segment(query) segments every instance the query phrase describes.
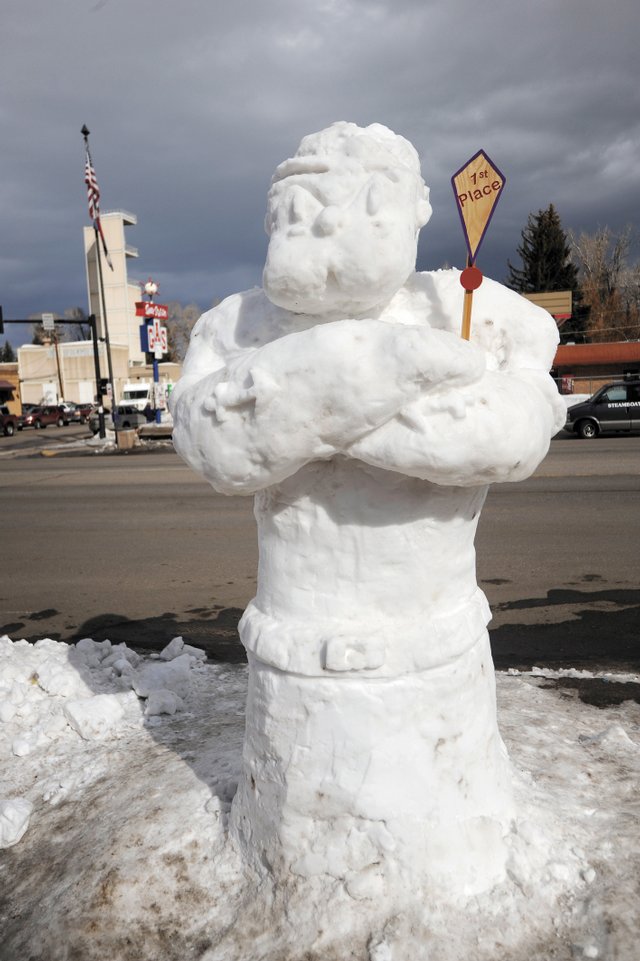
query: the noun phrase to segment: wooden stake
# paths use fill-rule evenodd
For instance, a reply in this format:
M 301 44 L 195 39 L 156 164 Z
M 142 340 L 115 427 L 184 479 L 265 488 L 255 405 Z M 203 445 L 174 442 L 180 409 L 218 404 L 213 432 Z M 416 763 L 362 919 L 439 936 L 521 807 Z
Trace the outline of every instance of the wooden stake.
M 471 324 L 471 316 L 473 296 L 473 290 L 465 290 L 464 296 L 461 335 L 462 339 L 470 340 Z
M 480 270 L 468 261 L 467 266 L 462 272 L 460 276 L 460 281 L 465 291 L 463 305 L 463 313 L 461 333 L 461 339 L 470 340 L 472 304 L 473 298 L 473 291 L 479 287 L 483 278 Z

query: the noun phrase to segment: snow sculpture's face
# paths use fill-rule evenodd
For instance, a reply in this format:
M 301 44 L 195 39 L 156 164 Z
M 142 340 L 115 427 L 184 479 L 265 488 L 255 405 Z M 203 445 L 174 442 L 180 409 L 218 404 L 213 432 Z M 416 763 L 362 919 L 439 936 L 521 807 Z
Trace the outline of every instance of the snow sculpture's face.
M 297 313 L 356 316 L 388 300 L 398 291 L 415 268 L 418 230 L 431 214 L 427 190 L 418 172 L 398 162 L 354 124 L 338 124 L 304 140 L 297 155 L 278 166 L 269 195 L 265 224 L 270 240 L 263 278 L 264 292 L 273 303 Z M 338 150 L 334 142 L 320 144 L 321 149 L 304 152 L 305 143 L 332 133 L 339 131 Z M 410 144 L 383 128 L 377 128 L 399 141 L 417 156 Z

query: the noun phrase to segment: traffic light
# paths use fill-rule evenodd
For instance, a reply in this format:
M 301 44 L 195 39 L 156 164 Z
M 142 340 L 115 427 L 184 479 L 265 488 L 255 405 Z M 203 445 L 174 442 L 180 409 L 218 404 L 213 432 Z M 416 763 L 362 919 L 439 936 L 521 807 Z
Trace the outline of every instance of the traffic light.
M 103 395 L 107 393 L 107 389 L 109 382 L 108 378 L 101 378 L 99 382 L 100 394 Z

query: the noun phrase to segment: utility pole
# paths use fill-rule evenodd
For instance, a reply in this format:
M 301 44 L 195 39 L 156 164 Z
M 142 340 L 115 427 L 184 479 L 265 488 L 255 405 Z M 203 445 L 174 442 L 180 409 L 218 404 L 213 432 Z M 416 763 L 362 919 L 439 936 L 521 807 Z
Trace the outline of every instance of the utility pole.
M 42 320 L 43 328 L 50 337 L 54 347 L 55 353 L 57 373 L 59 393 L 59 399 L 64 401 L 64 390 L 63 379 L 60 361 L 59 345 L 57 333 L 55 329 L 55 322 L 53 313 L 42 313 Z

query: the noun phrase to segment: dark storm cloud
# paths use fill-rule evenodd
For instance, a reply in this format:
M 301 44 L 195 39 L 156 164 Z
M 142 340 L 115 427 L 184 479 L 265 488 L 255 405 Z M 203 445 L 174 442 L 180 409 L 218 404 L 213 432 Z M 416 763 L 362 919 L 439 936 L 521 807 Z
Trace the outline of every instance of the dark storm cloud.
M 479 259 L 486 272 L 502 279 L 528 213 L 555 203 L 565 226 L 588 231 L 606 223 L 615 229 L 637 219 L 640 193 L 637 159 L 640 142 L 640 107 L 635 65 L 639 20 L 635 0 L 613 0 L 606 6 L 587 0 L 541 0 L 535 5 L 457 0 L 445 4 L 414 0 L 235 0 L 234 4 L 201 0 L 60 0 L 4 0 L 0 59 L 2 152 L 0 266 L 0 299 L 7 317 L 86 304 L 81 227 L 88 222 L 83 183 L 82 123 L 88 124 L 104 209 L 125 208 L 139 215 L 129 237 L 141 254 L 131 274 L 159 278 L 163 298 L 207 304 L 237 289 L 259 283 L 266 242 L 262 227 L 266 193 L 275 164 L 293 152 L 302 136 L 337 119 L 384 123 L 412 140 L 420 152 L 435 211 L 420 246 L 420 267 L 462 262 L 465 250 L 448 178 L 481 145 L 507 175 L 507 186 Z

